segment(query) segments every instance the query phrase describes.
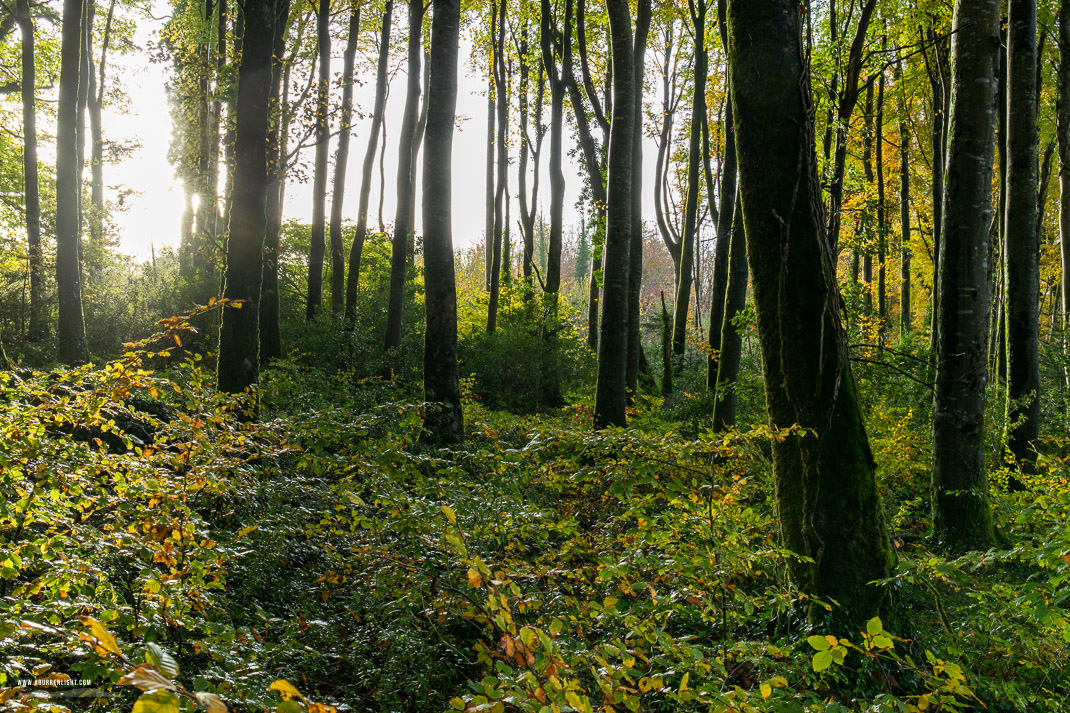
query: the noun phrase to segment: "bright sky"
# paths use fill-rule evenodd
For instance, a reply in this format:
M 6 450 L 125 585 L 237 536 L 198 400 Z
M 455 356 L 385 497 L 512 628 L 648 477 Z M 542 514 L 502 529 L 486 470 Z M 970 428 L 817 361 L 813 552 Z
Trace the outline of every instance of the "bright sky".
M 125 161 L 105 167 L 105 181 L 113 200 L 119 187 L 135 189 L 136 193 L 124 199 L 128 210 L 115 216 L 120 232 L 120 250 L 146 260 L 154 247 L 177 246 L 183 199 L 182 189 L 167 158 L 171 127 L 164 86 L 169 66 L 148 62 L 144 53 L 115 58 L 112 76 L 119 75 L 131 100 L 128 113 L 105 112 L 103 124 L 107 138 L 141 142 L 141 148 Z M 484 220 L 486 105 L 483 82 L 468 71 L 468 48 L 463 45 L 453 155 L 453 211 L 454 245 L 463 248 L 482 240 Z M 389 224 L 393 221 L 398 132 L 404 101 L 404 78 L 400 73 L 392 84 L 386 112 L 387 137 L 384 218 Z M 357 124 L 351 142 L 343 216 L 355 221 L 361 169 L 371 118 Z M 283 219 L 311 220 L 311 184 L 288 184 Z M 566 178 L 565 223 L 578 223 L 579 215 L 575 208 L 581 188 L 582 168 L 566 155 L 563 170 Z M 163 21 L 147 19 L 140 22 L 135 42 L 143 48 L 156 37 Z M 374 96 L 374 76 L 355 89 L 355 106 L 370 111 Z M 543 151 L 540 205 L 549 210 L 548 136 Z M 649 139 L 645 144 L 645 185 L 652 188 L 655 147 Z M 371 195 L 370 223 L 374 225 L 379 191 L 377 162 Z M 647 216 L 653 216 L 652 189 L 644 189 L 644 210 Z M 514 149 L 509 188 L 516 201 L 516 158 Z M 331 70 L 341 70 L 341 46 L 335 46 Z M 164 16 L 167 5 L 156 1 L 155 16 Z M 420 202 L 417 198 L 417 231 L 421 226 Z M 520 212 L 515 203 L 511 212 L 515 224 Z M 566 134 L 565 147 L 575 145 L 572 137 Z M 332 141 L 331 156 L 333 161 L 336 143 Z M 399 32 L 395 41 L 404 41 Z M 402 12 L 397 19 L 403 25 Z

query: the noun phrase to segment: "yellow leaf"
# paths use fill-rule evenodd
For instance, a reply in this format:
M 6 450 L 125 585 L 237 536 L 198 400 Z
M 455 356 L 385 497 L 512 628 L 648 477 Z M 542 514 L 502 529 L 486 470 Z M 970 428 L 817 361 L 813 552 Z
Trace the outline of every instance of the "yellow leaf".
M 135 703 L 131 713 L 179 713 L 179 701 L 176 696 L 167 691 L 160 690 L 143 694 Z
M 444 505 L 440 507 L 442 511 L 450 522 L 452 524 L 456 526 L 457 524 L 457 518 L 454 510 L 448 506 Z
M 79 618 L 82 624 L 90 628 L 91 634 L 105 651 L 119 655 L 121 655 L 121 651 L 114 636 L 98 621 L 90 617 L 84 616 Z
M 269 686 L 269 690 L 277 690 L 287 700 L 294 698 L 304 700 L 298 690 L 287 681 L 282 679 L 278 679 Z
M 469 584 L 475 588 L 479 588 L 483 586 L 483 581 L 482 576 L 476 567 L 469 567 L 467 574 Z
M 762 683 L 760 686 L 760 692 L 763 699 L 767 699 L 771 696 L 772 690 L 771 686 L 767 683 Z

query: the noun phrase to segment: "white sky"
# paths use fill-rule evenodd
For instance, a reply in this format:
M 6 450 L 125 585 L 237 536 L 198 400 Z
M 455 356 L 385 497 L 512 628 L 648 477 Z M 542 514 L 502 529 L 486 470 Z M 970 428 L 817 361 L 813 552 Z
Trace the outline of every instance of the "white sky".
M 106 111 L 102 122 L 107 139 L 141 142 L 141 148 L 125 161 L 104 167 L 109 199 L 115 199 L 117 185 L 137 191 L 124 200 L 128 209 L 113 216 L 120 230 L 120 250 L 145 260 L 153 248 L 178 245 L 183 195 L 167 157 L 171 126 L 164 86 L 168 65 L 148 62 L 143 52 L 114 58 L 112 76 L 119 75 L 131 100 L 126 114 Z M 462 46 L 457 111 L 458 119 L 453 148 L 453 223 L 455 247 L 464 248 L 482 240 L 484 221 L 486 106 L 483 81 L 469 73 L 467 46 Z M 384 221 L 393 222 L 398 132 L 404 101 L 404 75 L 399 73 L 393 81 L 386 111 L 387 139 Z M 351 141 L 343 216 L 355 221 L 361 169 L 371 118 L 357 123 Z M 284 218 L 311 222 L 311 183 L 302 185 L 291 181 L 287 187 Z M 579 214 L 575 207 L 582 185 L 582 168 L 566 154 L 563 169 L 566 178 L 565 223 L 578 224 Z M 653 217 L 653 168 L 656 147 L 650 139 L 644 142 L 644 215 Z M 549 196 L 548 157 L 550 140 L 546 138 L 542 155 L 539 204 L 548 211 Z M 354 105 L 370 112 L 374 96 L 374 75 L 355 88 Z M 148 19 L 140 21 L 135 42 L 143 48 L 155 37 L 163 21 Z M 517 203 L 516 150 L 514 146 L 509 188 L 514 202 L 511 212 L 514 228 L 520 212 Z M 378 161 L 373 178 L 369 223 L 374 226 L 379 197 Z M 335 41 L 332 71 L 340 72 L 342 43 Z M 164 16 L 166 4 L 155 2 L 156 17 Z M 566 125 L 565 148 L 576 145 Z M 422 214 L 418 195 L 416 225 L 419 233 Z M 403 13 L 397 13 L 394 29 L 404 25 Z M 395 32 L 395 42 L 404 42 L 401 32 Z M 332 162 L 337 142 L 331 141 Z

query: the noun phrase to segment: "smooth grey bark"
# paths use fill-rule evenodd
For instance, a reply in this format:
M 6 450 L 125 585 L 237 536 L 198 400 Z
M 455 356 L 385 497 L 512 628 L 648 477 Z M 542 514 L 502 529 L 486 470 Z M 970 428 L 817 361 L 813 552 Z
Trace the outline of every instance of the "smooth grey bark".
M 346 285 L 346 296 L 345 317 L 351 322 L 356 317 L 356 305 L 359 288 L 359 272 L 364 243 L 367 235 L 368 214 L 373 170 L 379 137 L 383 124 L 386 100 L 390 39 L 393 8 L 393 0 L 387 0 L 384 7 L 381 25 L 379 52 L 377 63 L 375 93 L 368 143 L 363 162 L 357 221 L 349 255 L 349 264 Z
M 807 111 L 812 98 L 802 44 L 800 5 L 793 0 L 728 0 L 730 90 L 736 124 L 740 194 L 757 319 L 770 424 L 776 430 L 800 426 L 812 434 L 775 439 L 772 445 L 776 499 L 782 545 L 809 560 L 789 560 L 789 573 L 797 588 L 812 596 L 835 599 L 841 606 L 833 616 L 841 628 L 853 628 L 879 612 L 887 590 L 868 583 L 891 575 L 894 563 L 874 474 L 875 469 L 848 355 L 831 247 L 825 238 L 812 123 Z M 810 607 L 811 621 L 825 616 L 822 607 Z
M 1057 94 L 1057 132 L 1059 167 L 1060 198 L 1059 207 L 1059 223 L 1061 270 L 1061 303 L 1064 331 L 1070 319 L 1070 0 L 1062 0 L 1059 5 L 1058 40 L 1059 59 L 1056 90 Z
M 508 116 L 509 99 L 505 59 L 505 37 L 507 1 L 501 0 L 495 6 L 496 37 L 493 41 L 493 78 L 497 128 L 496 133 L 497 168 L 494 189 L 490 277 L 490 290 L 486 331 L 491 332 L 496 330 L 498 308 L 500 293 L 503 251 L 504 213 L 504 202 L 507 198 L 506 189 L 508 166 L 508 158 L 506 144 L 509 131 Z
M 1018 467 L 1028 472 L 1034 468 L 1039 438 L 1040 403 L 1039 342 L 1039 269 L 1040 237 L 1038 227 L 1037 32 L 1036 0 L 1008 0 L 1007 152 L 1007 182 L 1005 224 L 1005 291 L 1007 382 L 1006 414 L 1008 426 L 1007 439 L 1008 447 Z
M 563 214 L 565 181 L 562 169 L 563 151 L 563 107 L 566 81 L 562 71 L 557 66 L 558 56 L 564 61 L 564 57 L 571 54 L 571 33 L 572 23 L 571 12 L 565 12 L 563 32 L 567 39 L 559 42 L 554 24 L 553 12 L 550 0 L 541 0 L 540 45 L 550 93 L 551 105 L 549 133 L 550 137 L 549 169 L 550 187 L 549 236 L 544 291 L 549 295 L 555 315 L 560 285 L 561 249 L 563 229 Z M 571 2 L 566 0 L 570 11 Z
M 424 8 L 421 0 L 408 0 L 408 43 L 407 58 L 408 72 L 406 97 L 399 134 L 399 156 L 398 160 L 395 221 L 393 233 L 387 321 L 384 344 L 386 350 L 398 348 L 401 342 L 402 317 L 409 237 L 414 229 L 414 217 L 412 213 L 412 167 L 415 149 L 414 144 L 419 107 L 422 21 Z
M 226 298 L 243 301 L 240 309 L 228 307 L 222 311 L 217 378 L 219 390 L 233 393 L 240 392 L 254 384 L 259 375 L 259 306 L 262 277 L 263 244 L 267 226 L 266 206 L 269 181 L 267 153 L 271 106 L 272 71 L 277 5 L 276 0 L 246 0 L 244 7 L 244 29 L 239 69 L 235 118 L 234 163 L 230 225 L 223 293 Z
M 492 80 L 488 83 L 487 106 L 486 162 L 485 167 L 485 225 L 484 240 L 485 288 L 489 291 L 491 287 L 494 223 L 495 210 L 494 205 L 496 192 L 495 187 L 495 154 L 496 148 L 495 133 L 497 113 L 495 103 L 493 74 L 497 68 L 492 66 Z M 492 56 L 492 65 L 496 62 Z
M 463 419 L 457 360 L 457 316 L 451 217 L 451 178 L 452 144 L 457 88 L 457 60 L 460 20 L 460 0 L 433 0 L 426 132 L 424 141 L 423 200 L 424 264 L 427 326 L 425 334 L 424 374 L 425 399 L 429 402 L 443 404 L 442 410 L 428 415 L 424 425 L 437 441 L 457 441 L 463 437 Z
M 105 249 L 104 240 L 104 223 L 105 213 L 104 196 L 102 110 L 105 88 L 107 59 L 116 2 L 111 0 L 103 32 L 99 63 L 97 67 L 93 66 L 92 55 L 89 59 L 87 109 L 90 127 L 90 163 L 91 205 L 89 216 L 90 242 L 98 260 L 102 257 Z
M 317 52 L 319 76 L 317 82 L 315 120 L 315 159 L 312 202 L 311 242 L 309 259 L 306 307 L 306 320 L 313 320 L 321 307 L 324 264 L 326 246 L 326 209 L 330 135 L 329 121 L 330 101 L 330 67 L 331 41 L 329 28 L 330 18 L 330 0 L 317 0 Z
M 607 0 L 613 70 L 613 105 L 609 149 L 607 185 L 607 224 L 604 260 L 603 307 L 599 346 L 598 372 L 594 421 L 595 428 L 626 425 L 627 384 L 626 377 L 628 334 L 628 292 L 632 230 L 632 211 L 631 207 L 635 80 L 631 22 L 627 0 Z
M 951 51 L 951 94 L 937 300 L 937 363 L 933 423 L 933 521 L 935 538 L 951 551 L 989 547 L 996 539 L 990 507 L 984 448 L 984 424 L 989 302 L 987 271 L 989 255 L 989 231 L 992 213 L 991 192 L 998 64 L 1000 0 L 956 0 Z
M 912 276 L 911 260 L 912 256 L 910 244 L 911 233 L 910 212 L 910 172 L 909 155 L 910 133 L 907 121 L 905 92 L 902 92 L 902 74 L 901 63 L 897 63 L 895 72 L 896 84 L 900 86 L 902 103 L 899 108 L 898 117 L 900 164 L 900 185 L 899 198 L 900 220 L 900 277 L 901 281 L 900 304 L 900 332 L 902 337 L 911 333 L 913 316 L 911 300 Z
M 329 234 L 331 254 L 331 308 L 334 315 L 342 313 L 345 303 L 346 257 L 344 251 L 344 238 L 342 232 L 342 213 L 350 142 L 352 130 L 354 66 L 359 37 L 360 25 L 361 3 L 354 3 L 350 10 L 347 44 L 343 54 L 342 95 L 338 144 L 334 170 L 331 211 L 329 223 Z
M 85 332 L 81 292 L 79 206 L 81 196 L 79 178 L 77 137 L 79 77 L 82 37 L 83 0 L 64 0 L 61 33 L 59 92 L 57 111 L 56 158 L 56 275 L 58 294 L 58 322 L 57 326 L 58 354 L 60 361 L 70 364 L 81 362 L 86 358 Z
M 631 171 L 632 179 L 630 196 L 631 214 L 631 243 L 629 251 L 628 312 L 628 334 L 626 373 L 627 404 L 632 405 L 639 388 L 639 376 L 643 361 L 641 333 L 641 299 L 643 264 L 642 179 L 643 97 L 646 47 L 651 21 L 651 0 L 638 0 L 634 36 L 632 70 L 635 76 L 632 102 L 633 112 L 632 167 Z

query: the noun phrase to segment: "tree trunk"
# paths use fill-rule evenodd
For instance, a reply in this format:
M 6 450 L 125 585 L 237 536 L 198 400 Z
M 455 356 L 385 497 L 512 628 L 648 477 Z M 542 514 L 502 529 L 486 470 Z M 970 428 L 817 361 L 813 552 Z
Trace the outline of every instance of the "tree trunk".
M 775 490 L 783 546 L 813 561 L 790 560 L 789 572 L 799 590 L 813 596 L 836 599 L 843 609 L 835 617 L 853 628 L 878 612 L 886 590 L 867 583 L 891 575 L 894 563 L 874 475 L 875 465 L 863 422 L 848 355 L 830 248 L 823 233 L 813 130 L 807 111 L 811 96 L 804 58 L 798 3 L 792 0 L 730 0 L 728 6 L 730 88 L 736 122 L 740 193 L 761 346 L 770 426 L 782 430 L 797 425 L 811 433 L 773 441 Z M 824 610 L 811 606 L 811 620 Z
M 244 7 L 244 31 L 239 69 L 235 120 L 234 163 L 231 216 L 224 287 L 224 297 L 243 301 L 240 310 L 229 307 L 223 310 L 219 344 L 218 385 L 220 390 L 233 393 L 241 392 L 256 382 L 259 374 L 259 339 L 258 332 L 263 243 L 267 226 L 266 203 L 269 181 L 267 154 L 272 81 L 272 64 L 276 18 L 276 0 L 246 0 Z
M 631 204 L 634 127 L 635 74 L 634 70 L 631 19 L 627 0 L 607 0 L 613 67 L 613 109 L 610 136 L 607 187 L 607 224 L 604 266 L 603 307 L 599 349 L 597 386 L 594 422 L 596 428 L 626 425 L 626 371 L 628 336 L 628 306 L 632 208 Z
M 399 134 L 399 152 L 397 180 L 395 221 L 392 239 L 392 250 L 386 333 L 384 343 L 387 350 L 399 348 L 401 342 L 402 317 L 407 261 L 406 255 L 409 237 L 414 228 L 414 217 L 412 213 L 412 166 L 421 86 L 420 77 L 423 4 L 421 0 L 408 0 L 408 71 L 406 99 Z
M 910 187 L 909 154 L 910 133 L 907 123 L 907 96 L 903 89 L 901 63 L 896 64 L 896 83 L 902 92 L 902 104 L 899 108 L 898 123 L 900 150 L 900 261 L 901 268 L 900 323 L 901 338 L 912 332 L 911 260 Z
M 642 353 L 641 324 L 641 299 L 643 264 L 642 181 L 643 84 L 645 67 L 645 56 L 651 18 L 651 0 L 639 0 L 637 4 L 632 71 L 634 72 L 632 161 L 631 208 L 631 243 L 629 251 L 628 306 L 628 336 L 626 373 L 627 401 L 631 406 L 638 391 Z
M 283 58 L 286 46 L 286 33 L 290 2 L 286 0 L 277 4 L 274 28 L 270 102 L 269 109 L 271 118 L 268 136 L 268 184 L 265 202 L 266 218 L 260 294 L 259 321 L 260 359 L 264 363 L 282 356 L 278 259 L 288 152 L 288 127 L 289 63 L 284 63 Z
M 345 317 L 351 322 L 356 316 L 356 304 L 359 286 L 359 274 L 362 252 L 367 233 L 368 213 L 373 169 L 380 131 L 383 125 L 386 97 L 393 0 L 387 0 L 383 11 L 376 77 L 375 94 L 369 138 L 362 168 L 362 175 L 356 227 L 349 257 L 349 270 L 347 276 Z
M 355 2 L 351 4 L 347 44 L 343 55 L 342 100 L 338 144 L 335 163 L 329 233 L 332 258 L 331 265 L 331 298 L 332 314 L 339 315 L 344 310 L 345 296 L 346 263 L 341 222 L 350 141 L 352 130 L 353 96 L 353 77 L 355 57 L 359 41 L 361 3 Z
M 313 183 L 311 237 L 306 306 L 306 319 L 311 320 L 316 316 L 322 301 L 322 286 L 326 245 L 325 234 L 327 181 L 328 173 L 330 133 L 329 125 L 330 95 L 330 0 L 318 0 L 317 15 L 317 52 L 319 72 L 316 97 L 315 124 L 315 163 Z
M 102 40 L 99 64 L 99 81 L 97 75 L 98 69 L 93 67 L 91 55 L 89 59 L 88 86 L 88 102 L 87 109 L 90 127 L 91 208 L 89 216 L 90 242 L 98 260 L 102 257 L 106 247 L 104 243 L 104 221 L 105 215 L 103 165 L 102 109 L 105 90 L 106 64 L 116 0 L 112 0 L 109 5 L 109 9 Z
M 727 297 L 731 278 L 730 255 L 735 236 L 738 209 L 733 207 L 737 200 L 736 180 L 737 166 L 732 109 L 730 100 L 725 105 L 725 115 L 723 121 L 725 146 L 721 170 L 720 205 L 718 218 L 713 277 L 711 287 L 711 300 L 708 338 L 711 351 L 707 365 L 707 389 L 716 390 L 719 382 L 719 356 L 714 354 L 711 350 L 720 349 L 723 342 L 723 321 L 735 314 L 728 310 Z M 745 291 L 746 277 L 744 273 L 743 282 Z M 746 252 L 742 249 L 736 252 Z M 745 267 L 745 257 L 742 263 Z
M 677 268 L 674 308 L 673 353 L 678 360 L 685 352 L 687 321 L 692 285 L 692 275 L 698 228 L 699 198 L 699 188 L 702 178 L 701 127 L 706 118 L 706 104 L 705 100 L 708 59 L 704 40 L 707 7 L 705 0 L 698 0 L 690 5 L 694 42 L 693 92 L 688 155 L 687 188 L 684 212 L 684 228 L 680 245 L 680 257 Z
M 86 358 L 85 333 L 81 293 L 79 209 L 81 192 L 79 182 L 77 136 L 80 55 L 82 47 L 82 32 L 83 0 L 64 0 L 63 7 L 58 105 L 57 109 L 56 218 L 56 275 L 58 294 L 58 354 L 60 361 L 70 364 L 81 362 Z
M 1039 285 L 1038 176 L 1036 0 L 1010 0 L 1008 4 L 1007 184 L 1005 269 L 1007 356 L 1007 443 L 1018 467 L 1025 471 L 1034 469 L 1039 436 L 1040 405 L 1039 342 Z
M 924 41 L 932 46 L 933 58 L 930 62 L 927 52 L 925 56 L 932 96 L 932 116 L 931 139 L 932 163 L 932 188 L 931 197 L 933 209 L 933 272 L 932 296 L 930 302 L 931 319 L 930 332 L 930 350 L 936 354 L 939 336 L 938 301 L 940 293 L 939 287 L 941 244 L 943 232 L 943 214 L 944 176 L 947 158 L 947 137 L 948 125 L 947 118 L 950 106 L 949 47 L 945 38 L 938 37 L 934 29 L 930 29 Z
M 426 298 L 426 320 L 424 369 L 425 401 L 444 404 L 443 410 L 429 415 L 424 424 L 436 440 L 456 441 L 463 437 L 463 422 L 457 360 L 457 315 L 451 219 L 451 176 L 452 144 L 457 88 L 457 59 L 459 40 L 460 0 L 433 0 L 429 71 L 428 110 L 424 155 L 423 190 L 424 266 Z
M 1059 7 L 1058 40 L 1059 58 L 1057 88 L 1057 128 L 1060 192 L 1059 216 L 1061 269 L 1061 302 L 1064 333 L 1070 320 L 1070 0 L 1062 0 Z
M 507 4 L 506 0 L 498 0 L 494 14 L 496 21 L 496 39 L 492 41 L 493 51 L 493 69 L 494 95 L 496 100 L 497 124 L 496 142 L 497 146 L 497 173 L 493 205 L 494 218 L 492 228 L 490 287 L 487 324 L 486 328 L 489 333 L 495 331 L 500 293 L 504 220 L 503 202 L 506 198 L 506 184 L 508 168 L 508 159 L 506 151 L 506 142 L 509 129 L 508 120 L 508 92 L 505 61 L 505 35 Z
M 878 78 L 877 99 L 875 121 L 876 126 L 875 143 L 875 155 L 877 190 L 877 256 L 878 260 L 877 273 L 877 312 L 879 319 L 879 333 L 882 340 L 885 329 L 886 311 L 886 277 L 887 231 L 884 170 L 884 137 L 883 132 L 884 118 L 885 79 L 883 71 Z
M 717 389 L 713 418 L 715 429 L 726 429 L 735 425 L 738 400 L 737 390 L 738 376 L 742 353 L 742 334 L 739 327 L 732 322 L 745 308 L 748 276 L 747 249 L 742 217 L 742 210 L 737 193 L 731 226 L 730 264 L 723 317 L 720 322 L 718 371 L 711 387 Z
M 488 84 L 487 97 L 487 124 L 485 178 L 485 222 L 484 245 L 485 279 L 485 290 L 491 291 L 493 250 L 495 185 L 495 133 L 496 111 L 494 91 L 494 82 L 493 77 Z M 496 70 L 496 66 L 492 48 L 492 75 Z M 492 17 L 490 33 L 494 33 L 494 23 Z
M 543 62 L 547 72 L 551 100 L 549 174 L 550 180 L 550 222 L 545 284 L 545 292 L 549 295 L 555 315 L 560 284 L 561 248 L 563 228 L 563 215 L 565 182 L 562 170 L 563 150 L 562 140 L 563 126 L 563 106 L 565 87 L 565 79 L 557 68 L 556 57 L 571 52 L 571 40 L 566 40 L 556 47 L 556 33 L 553 23 L 553 10 L 549 0 L 541 0 L 541 24 L 540 41 L 542 48 Z M 572 23 L 570 0 L 566 0 L 568 7 L 564 19 L 564 32 L 570 39 Z
M 41 220 L 38 169 L 35 90 L 36 84 L 35 61 L 35 29 L 28 0 L 17 0 L 15 18 L 19 26 L 22 40 L 21 53 L 21 95 L 23 115 L 23 155 L 25 211 L 29 259 L 30 307 L 28 336 L 31 342 L 37 342 L 48 336 L 48 321 L 44 301 L 44 270 L 41 237 Z
M 985 388 L 987 380 L 987 327 L 989 304 L 987 273 L 999 41 L 1000 0 L 956 0 L 952 45 L 951 103 L 944 192 L 937 303 L 938 315 L 937 367 L 933 422 L 933 520 L 935 537 L 951 551 L 990 547 L 995 538 L 985 466 L 984 439 Z

